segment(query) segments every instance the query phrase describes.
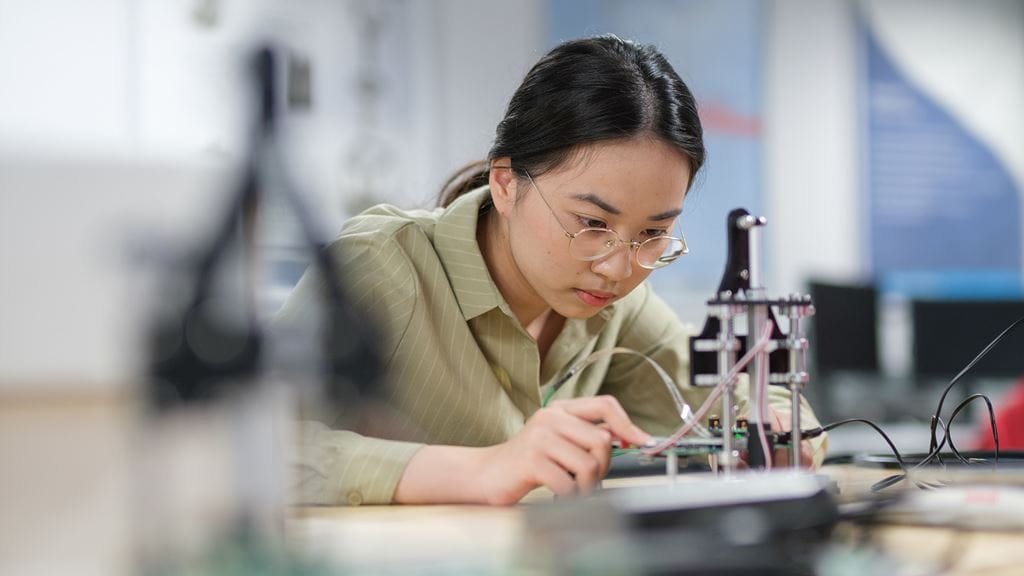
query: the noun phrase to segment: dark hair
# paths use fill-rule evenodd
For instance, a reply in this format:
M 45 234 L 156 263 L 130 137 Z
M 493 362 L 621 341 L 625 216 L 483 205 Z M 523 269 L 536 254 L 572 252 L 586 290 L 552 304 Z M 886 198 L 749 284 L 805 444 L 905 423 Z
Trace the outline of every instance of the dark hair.
M 636 44 L 611 35 L 567 41 L 551 50 L 530 70 L 512 97 L 503 119 L 497 126 L 495 139 L 487 160 L 470 164 L 457 171 L 442 188 L 440 204 L 445 207 L 467 191 L 488 183 L 488 160 L 507 156 L 511 158 L 513 171 L 521 177 L 526 173 L 538 176 L 563 164 L 582 145 L 602 141 L 627 138 L 650 134 L 674 146 L 689 160 L 692 182 L 706 159 L 702 129 L 693 95 L 661 53 L 652 46 Z

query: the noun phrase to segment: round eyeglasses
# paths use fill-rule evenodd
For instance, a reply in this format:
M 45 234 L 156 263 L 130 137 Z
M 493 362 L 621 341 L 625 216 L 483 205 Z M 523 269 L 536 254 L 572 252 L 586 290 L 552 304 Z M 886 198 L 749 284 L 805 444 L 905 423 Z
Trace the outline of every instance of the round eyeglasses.
M 643 241 L 624 240 L 610 228 L 585 228 L 575 233 L 571 233 L 566 229 L 530 174 L 523 171 L 569 240 L 569 252 L 575 258 L 585 261 L 595 261 L 605 258 L 613 253 L 622 245 L 634 250 L 637 264 L 646 269 L 657 269 L 668 265 L 690 250 L 682 234 L 678 237 L 664 235 L 653 237 Z

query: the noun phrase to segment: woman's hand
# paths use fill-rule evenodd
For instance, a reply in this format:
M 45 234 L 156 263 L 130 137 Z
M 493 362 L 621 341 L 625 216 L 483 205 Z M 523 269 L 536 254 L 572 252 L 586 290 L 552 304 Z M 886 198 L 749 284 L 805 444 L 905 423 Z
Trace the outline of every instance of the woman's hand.
M 767 407 L 768 421 L 772 423 L 772 430 L 778 432 L 788 432 L 791 428 L 791 418 L 789 412 L 778 412 L 771 407 Z M 789 467 L 790 462 L 790 449 L 786 447 L 777 447 L 773 449 L 772 462 L 773 468 Z M 809 440 L 803 440 L 800 445 L 800 467 L 809 469 L 813 467 L 813 450 Z M 747 464 L 748 453 L 741 454 L 741 463 L 740 467 L 745 468 Z M 750 424 L 750 428 L 754 428 L 754 424 Z
M 648 441 L 649 435 L 634 425 L 616 399 L 610 395 L 556 401 L 536 412 L 519 432 L 504 443 L 484 448 L 453 446 L 426 446 L 416 452 L 407 465 L 396 487 L 393 499 L 396 503 L 422 504 L 435 503 L 471 503 L 501 505 L 514 504 L 536 487 L 546 486 L 559 496 L 590 492 L 606 474 L 609 465 L 612 440 L 618 438 L 640 446 Z
M 769 420 L 773 421 L 773 430 L 787 432 L 791 430 L 792 419 L 789 412 L 778 412 L 769 406 L 768 411 Z M 802 440 L 800 444 L 800 467 L 807 469 L 813 468 L 813 450 L 809 440 Z M 773 466 L 778 467 L 788 467 L 790 462 L 790 448 L 774 448 L 773 461 Z
M 617 400 L 612 395 L 555 401 L 536 412 L 521 431 L 504 443 L 486 449 L 481 459 L 478 479 L 482 498 L 487 504 L 508 505 L 516 502 L 537 486 L 545 486 L 560 496 L 591 492 L 608 471 L 612 439 L 617 438 L 641 446 L 650 436 L 633 424 Z

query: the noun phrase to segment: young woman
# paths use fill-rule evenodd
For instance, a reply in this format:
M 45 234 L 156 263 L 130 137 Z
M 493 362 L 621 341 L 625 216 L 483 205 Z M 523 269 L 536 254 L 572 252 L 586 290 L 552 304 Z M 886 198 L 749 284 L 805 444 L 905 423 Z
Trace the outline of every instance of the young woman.
M 604 356 L 558 389 L 549 404 L 543 400 L 566 369 L 596 350 L 622 346 L 647 355 L 672 375 L 690 406 L 698 407 L 706 394 L 687 386 L 687 332 L 671 310 L 643 282 L 653 270 L 671 263 L 687 252 L 679 217 L 684 197 L 705 159 L 702 132 L 693 95 L 656 49 L 604 36 L 567 42 L 549 52 L 530 70 L 511 100 L 486 162 L 452 179 L 440 208 L 430 213 L 379 206 L 349 221 L 332 247 L 350 281 L 346 289 L 382 324 L 390 387 L 385 395 L 400 423 L 376 437 L 307 422 L 302 431 L 300 500 L 318 503 L 514 503 L 535 487 L 546 486 L 559 495 L 590 491 L 606 473 L 613 438 L 640 445 L 652 434 L 667 435 L 681 424 L 677 406 L 654 370 L 637 355 Z M 320 281 L 307 274 L 285 305 L 284 319 L 311 308 Z M 824 438 L 802 446 L 807 464 L 824 456 Z M 785 411 L 789 401 L 784 391 L 772 390 L 770 404 Z M 805 427 L 817 425 L 809 407 L 804 406 Z

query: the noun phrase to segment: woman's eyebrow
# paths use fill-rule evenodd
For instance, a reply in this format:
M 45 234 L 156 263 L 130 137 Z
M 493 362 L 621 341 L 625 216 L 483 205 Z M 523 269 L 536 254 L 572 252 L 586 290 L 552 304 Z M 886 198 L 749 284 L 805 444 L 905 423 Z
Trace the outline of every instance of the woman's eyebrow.
M 649 221 L 658 221 L 673 218 L 681 214 L 681 209 L 677 208 L 672 210 L 671 210 L 650 216 L 648 218 Z
M 573 198 L 593 204 L 606 212 L 615 215 L 620 215 L 621 211 L 603 200 L 599 197 L 593 194 L 588 193 L 586 194 L 578 194 L 573 196 Z
M 620 215 L 621 211 L 594 194 L 587 193 L 574 195 L 573 198 L 593 204 L 606 212 L 615 215 Z M 649 221 L 658 221 L 665 220 L 676 217 L 681 213 L 681 209 L 677 208 L 650 216 L 646 219 Z

